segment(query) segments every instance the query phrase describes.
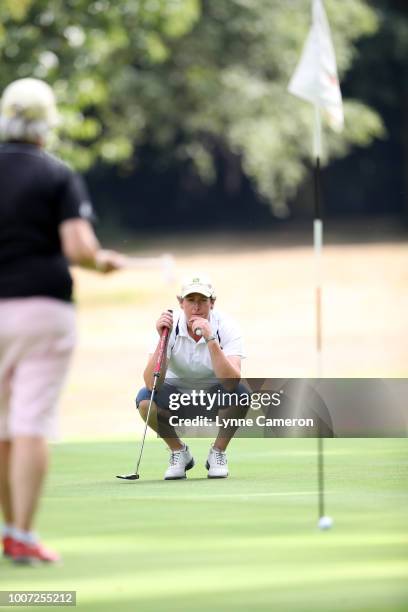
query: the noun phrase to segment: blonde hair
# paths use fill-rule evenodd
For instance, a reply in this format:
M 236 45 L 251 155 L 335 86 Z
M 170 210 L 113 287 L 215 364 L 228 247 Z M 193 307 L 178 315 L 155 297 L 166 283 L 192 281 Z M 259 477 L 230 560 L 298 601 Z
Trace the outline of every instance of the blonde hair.
M 19 117 L 7 118 L 0 116 L 0 138 L 4 141 L 20 141 L 32 143 L 35 143 L 46 140 L 50 127 L 48 123 L 44 121 L 29 121 Z

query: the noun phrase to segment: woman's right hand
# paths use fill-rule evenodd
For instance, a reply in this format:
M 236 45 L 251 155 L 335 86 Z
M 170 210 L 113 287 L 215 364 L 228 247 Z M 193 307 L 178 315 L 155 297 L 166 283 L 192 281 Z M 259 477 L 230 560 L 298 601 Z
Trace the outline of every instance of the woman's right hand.
M 167 327 L 171 333 L 173 326 L 173 314 L 167 310 L 162 313 L 158 320 L 156 324 L 156 329 L 159 335 L 161 336 L 163 328 Z
M 96 270 L 104 274 L 107 274 L 114 271 L 120 270 L 126 267 L 126 257 L 120 253 L 112 250 L 99 249 L 95 256 L 95 264 Z

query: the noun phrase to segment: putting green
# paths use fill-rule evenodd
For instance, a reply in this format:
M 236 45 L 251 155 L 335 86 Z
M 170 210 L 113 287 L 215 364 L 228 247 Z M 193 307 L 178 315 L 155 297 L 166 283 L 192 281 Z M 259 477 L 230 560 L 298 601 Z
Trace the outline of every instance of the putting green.
M 207 480 L 204 465 L 210 441 L 190 440 L 190 446 L 197 462 L 187 481 L 165 482 L 161 480 L 168 457 L 161 441 L 147 441 L 139 482 L 117 481 L 115 474 L 131 470 L 137 456 L 137 442 L 91 442 L 63 444 L 54 448 L 54 462 L 39 518 L 39 529 L 47 543 L 56 547 L 64 557 L 63 567 L 16 568 L 4 560 L 0 562 L 0 589 L 77 590 L 77 608 L 96 611 L 119 610 L 165 611 L 251 610 L 304 611 L 402 611 L 408 608 L 408 456 L 406 439 L 326 440 L 327 513 L 334 517 L 334 528 L 326 533 L 317 531 L 316 466 L 316 440 L 238 439 L 232 442 L 229 454 L 231 477 L 227 480 Z

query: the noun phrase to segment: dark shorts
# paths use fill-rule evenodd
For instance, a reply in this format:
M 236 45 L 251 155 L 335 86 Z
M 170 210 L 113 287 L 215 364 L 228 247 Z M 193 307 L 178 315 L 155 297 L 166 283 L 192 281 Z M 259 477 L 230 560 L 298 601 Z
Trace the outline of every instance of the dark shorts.
M 239 401 L 251 395 L 248 389 L 243 383 L 239 383 L 233 391 L 227 391 L 221 384 L 217 384 L 204 391 L 206 393 L 215 395 L 216 400 L 210 409 L 206 404 L 201 403 L 195 406 L 192 401 L 188 405 L 180 407 L 173 412 L 179 416 L 192 417 L 198 415 L 211 417 L 218 413 L 219 410 L 226 409 L 236 404 L 232 401 L 222 401 L 222 396 L 229 393 L 234 394 L 233 398 L 237 397 Z M 177 394 L 182 394 L 187 392 L 172 385 L 164 383 L 160 387 L 155 393 L 154 401 L 158 407 L 171 412 L 170 405 Z M 139 408 L 140 401 L 150 400 L 152 391 L 144 387 L 138 393 L 136 399 L 136 407 Z

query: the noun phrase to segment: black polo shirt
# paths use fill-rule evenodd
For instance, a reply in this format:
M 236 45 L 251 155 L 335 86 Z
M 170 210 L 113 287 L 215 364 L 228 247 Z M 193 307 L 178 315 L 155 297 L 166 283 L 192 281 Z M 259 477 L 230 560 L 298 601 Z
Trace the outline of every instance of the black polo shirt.
M 85 186 L 80 176 L 76 174 L 61 161 L 34 145 L 22 143 L 5 143 L 0 146 L 0 299 L 39 296 L 45 296 L 67 301 L 72 301 L 72 281 L 67 261 L 62 252 L 58 229 L 59 225 L 65 220 L 79 218 L 91 219 L 93 215 L 92 206 Z

